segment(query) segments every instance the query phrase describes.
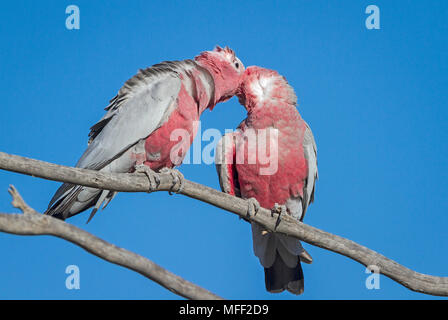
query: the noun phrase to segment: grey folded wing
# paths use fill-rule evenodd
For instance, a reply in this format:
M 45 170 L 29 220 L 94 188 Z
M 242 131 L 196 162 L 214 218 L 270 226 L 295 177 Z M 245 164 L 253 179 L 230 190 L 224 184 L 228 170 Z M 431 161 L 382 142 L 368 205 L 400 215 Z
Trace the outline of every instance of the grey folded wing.
M 140 70 L 135 76 L 128 80 L 106 108 L 107 112 L 91 129 L 88 147 L 76 165 L 77 167 L 95 170 L 100 170 L 119 157 L 130 148 L 159 128 L 169 117 L 171 113 L 177 106 L 177 98 L 180 91 L 181 85 L 178 69 L 185 64 L 192 64 L 187 59 L 186 61 L 166 62 L 158 64 L 144 70 Z M 56 193 L 50 201 L 49 208 L 60 199 L 70 194 L 70 190 L 75 186 L 65 183 Z
M 215 154 L 215 164 L 218 176 L 221 189 L 223 192 L 234 195 L 240 197 L 240 188 L 239 184 L 238 177 L 235 165 L 235 144 L 234 137 L 236 133 L 226 133 L 221 139 L 218 143 L 216 147 Z
M 314 201 L 315 187 L 316 180 L 318 179 L 317 154 L 317 148 L 313 134 L 309 126 L 306 122 L 306 129 L 304 134 L 303 147 L 308 166 L 308 173 L 307 178 L 305 182 L 303 193 L 302 210 L 301 220 L 302 220 L 306 212 L 308 205 Z
M 111 100 L 111 104 L 105 109 L 109 111 L 100 121 L 91 128 L 89 146 L 77 163 L 77 167 L 99 170 L 122 154 L 140 140 L 145 138 L 162 125 L 176 107 L 176 100 L 181 87 L 181 80 L 175 71 L 168 69 L 162 69 L 153 67 L 139 73 L 125 83 L 115 98 Z

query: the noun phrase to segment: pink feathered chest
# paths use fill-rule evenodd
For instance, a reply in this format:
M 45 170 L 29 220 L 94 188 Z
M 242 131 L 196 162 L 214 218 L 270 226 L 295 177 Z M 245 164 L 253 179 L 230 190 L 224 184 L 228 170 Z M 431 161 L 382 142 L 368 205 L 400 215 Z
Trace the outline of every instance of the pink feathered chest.
M 196 134 L 197 122 L 199 119 L 198 104 L 188 93 L 183 85 L 182 86 L 176 101 L 177 106 L 168 119 L 160 128 L 156 130 L 147 138 L 145 143 L 146 159 L 145 164 L 151 167 L 151 169 L 156 170 L 165 167 L 171 168 L 180 164 L 189 148 Z
M 303 148 L 303 142 L 306 125 L 295 110 L 289 114 L 283 110 L 282 114 L 265 114 L 250 116 L 240 126 L 242 139 L 237 139 L 236 146 L 236 167 L 241 193 L 244 198 L 255 197 L 263 208 L 272 208 L 275 203 L 284 204 L 291 197 L 303 196 L 303 188 L 308 171 L 308 167 Z

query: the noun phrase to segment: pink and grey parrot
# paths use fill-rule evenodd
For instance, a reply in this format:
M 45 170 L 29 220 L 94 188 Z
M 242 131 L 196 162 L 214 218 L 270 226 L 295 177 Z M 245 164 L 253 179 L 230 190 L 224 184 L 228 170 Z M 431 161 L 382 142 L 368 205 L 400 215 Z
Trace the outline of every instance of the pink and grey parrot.
M 192 60 L 162 62 L 139 72 L 125 83 L 105 109 L 107 113 L 90 129 L 88 147 L 76 165 L 76 167 L 106 172 L 121 173 L 135 172 L 136 168 L 145 172 L 150 180 L 151 185 L 156 182 L 154 172 L 166 169 L 170 170 L 181 163 L 196 133 L 195 123 L 206 108 L 212 109 L 218 103 L 229 99 L 235 94 L 244 73 L 244 66 L 231 49 L 217 47 L 212 51 L 202 52 Z M 74 185 L 65 183 L 60 187 L 52 198 L 45 214 L 62 219 L 66 219 L 94 206 L 89 221 L 104 201 L 103 209 L 112 199 L 117 192 Z M 178 139 L 172 139 L 171 134 L 175 129 L 180 129 L 189 134 L 189 139 L 184 139 L 179 143 Z M 171 155 L 173 148 L 181 152 L 174 157 Z
M 317 162 L 317 149 L 311 129 L 301 117 L 296 107 L 297 99 L 293 89 L 284 78 L 274 71 L 258 67 L 248 67 L 245 72 L 241 85 L 237 93 L 240 103 L 247 109 L 247 117 L 239 126 L 235 132 L 226 134 L 217 145 L 215 160 L 222 191 L 249 200 L 249 212 L 255 213 L 260 206 L 272 210 L 277 213 L 285 213 L 300 221 L 303 219 L 308 206 L 314 199 L 315 183 L 318 177 Z M 268 232 L 259 224 L 252 222 L 252 231 L 254 252 L 265 270 L 265 283 L 267 291 L 275 293 L 286 290 L 295 294 L 301 294 L 304 289 L 304 279 L 300 261 L 311 263 L 312 258 L 303 248 L 299 240 L 278 233 Z

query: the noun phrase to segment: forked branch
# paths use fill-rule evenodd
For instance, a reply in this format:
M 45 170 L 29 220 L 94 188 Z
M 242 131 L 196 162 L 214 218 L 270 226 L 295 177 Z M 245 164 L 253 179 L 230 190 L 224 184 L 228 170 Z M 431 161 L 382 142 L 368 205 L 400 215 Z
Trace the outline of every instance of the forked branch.
M 319 247 L 341 254 L 366 266 L 375 265 L 379 272 L 413 291 L 433 295 L 448 296 L 448 278 L 427 275 L 413 271 L 374 251 L 350 240 L 321 230 L 299 222 L 288 216 L 284 216 L 277 226 L 277 217 L 272 217 L 269 210 L 261 208 L 255 216 L 247 217 L 248 201 L 218 191 L 200 184 L 185 180 L 181 194 L 210 204 L 260 224 L 268 230 L 282 233 Z M 8 154 L 0 152 L 0 169 L 21 173 L 47 179 L 97 188 L 122 192 L 146 192 L 149 188 L 149 182 L 144 174 L 107 174 L 95 171 L 57 165 L 45 162 Z M 160 186 L 154 191 L 169 191 L 173 183 L 173 177 L 169 174 L 160 174 Z M 33 234 L 33 224 L 25 223 L 21 225 L 18 221 L 13 233 L 20 234 Z M 13 215 L 0 214 L 0 231 L 8 232 L 12 230 L 8 226 L 15 218 L 6 218 Z M 64 224 L 63 232 L 54 235 L 63 237 L 64 233 L 75 230 L 83 233 L 85 237 L 86 232 L 59 220 L 57 224 Z M 23 215 L 21 219 L 30 219 L 35 221 L 37 215 Z M 55 219 L 44 217 L 47 224 Z M 89 234 L 90 239 L 101 240 Z M 83 242 L 85 249 L 89 242 Z M 20 232 L 25 230 L 29 233 Z
M 40 214 L 26 204 L 14 186 L 10 186 L 9 192 L 13 198 L 12 205 L 21 210 L 24 214 L 8 214 L 0 213 L 0 230 L 4 232 L 20 235 L 50 235 L 58 237 L 71 242 L 81 247 L 87 251 L 107 261 L 127 268 L 137 272 L 161 285 L 176 294 L 191 299 L 200 299 L 204 300 L 215 299 L 223 299 L 218 296 L 166 270 L 148 259 L 137 254 L 109 243 L 75 226 L 49 216 Z

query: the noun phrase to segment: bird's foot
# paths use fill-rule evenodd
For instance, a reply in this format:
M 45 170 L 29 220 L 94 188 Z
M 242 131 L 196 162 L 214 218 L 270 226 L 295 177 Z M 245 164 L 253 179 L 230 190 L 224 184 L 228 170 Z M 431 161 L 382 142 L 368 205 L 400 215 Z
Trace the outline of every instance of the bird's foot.
M 311 264 L 313 261 L 313 259 L 309 253 L 304 249 L 299 254 L 300 261 L 305 262 L 303 263 Z
M 278 214 L 279 216 L 279 217 L 286 213 L 287 209 L 285 205 L 280 205 L 277 203 L 275 203 L 273 208 L 271 210 L 271 216 L 273 217 L 274 214 Z
M 135 166 L 135 173 L 141 173 L 145 174 L 148 178 L 149 184 L 149 188 L 148 193 L 150 193 L 154 191 L 160 184 L 160 180 L 158 174 L 149 167 L 143 164 L 141 164 Z
M 248 218 L 252 216 L 255 216 L 258 212 L 260 208 L 260 204 L 259 203 L 256 199 L 252 197 L 247 199 L 248 203 L 247 216 Z
M 275 216 L 273 215 L 275 214 L 279 215 L 278 216 L 275 227 L 276 228 L 279 224 L 281 220 L 282 215 L 286 214 L 287 210 L 286 206 L 284 205 L 280 205 L 277 203 L 275 203 L 273 208 L 271 210 L 271 217 Z
M 159 171 L 162 173 L 166 173 L 170 174 L 173 178 L 173 184 L 169 192 L 170 195 L 172 195 L 172 192 L 177 193 L 181 192 L 184 186 L 184 177 L 182 173 L 178 170 L 176 169 L 167 168 L 163 168 Z

